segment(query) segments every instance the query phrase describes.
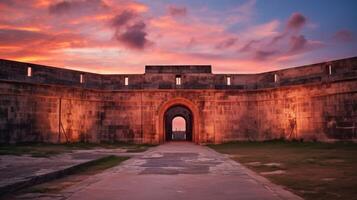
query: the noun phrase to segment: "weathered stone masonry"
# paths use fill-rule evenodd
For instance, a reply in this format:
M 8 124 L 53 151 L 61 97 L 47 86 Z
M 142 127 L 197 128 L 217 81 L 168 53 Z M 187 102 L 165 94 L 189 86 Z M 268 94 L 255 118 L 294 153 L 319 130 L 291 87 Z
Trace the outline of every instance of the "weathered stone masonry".
M 357 136 L 357 57 L 346 59 L 264 73 L 258 74 L 211 74 L 211 66 L 146 66 L 145 74 L 113 75 L 103 75 L 5 60 L 0 60 L 0 143 L 31 142 L 51 142 L 82 141 L 94 142 L 109 141 L 129 141 L 139 143 L 161 143 L 165 141 L 165 112 L 174 106 L 183 106 L 192 112 L 192 140 L 197 143 L 218 143 L 235 140 L 265 140 L 278 138 L 319 140 L 342 139 L 351 139 Z M 175 85 L 175 77 L 181 77 L 182 85 Z M 126 76 L 130 85 L 123 84 Z M 31 77 L 27 76 L 29 66 L 31 70 Z M 227 85 L 227 77 L 230 77 L 231 85 Z M 80 83 L 81 74 L 84 82 Z

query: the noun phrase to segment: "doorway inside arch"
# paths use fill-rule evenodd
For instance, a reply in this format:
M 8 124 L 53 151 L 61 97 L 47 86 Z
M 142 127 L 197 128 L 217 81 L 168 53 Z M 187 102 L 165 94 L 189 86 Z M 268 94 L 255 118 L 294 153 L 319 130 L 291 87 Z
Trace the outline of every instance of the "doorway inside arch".
M 179 116 L 173 118 L 172 123 L 172 140 L 186 140 L 186 121 L 183 117 Z
M 192 113 L 187 107 L 179 105 L 171 107 L 167 110 L 164 116 L 165 117 L 164 122 L 165 120 L 165 140 L 168 141 L 192 141 Z

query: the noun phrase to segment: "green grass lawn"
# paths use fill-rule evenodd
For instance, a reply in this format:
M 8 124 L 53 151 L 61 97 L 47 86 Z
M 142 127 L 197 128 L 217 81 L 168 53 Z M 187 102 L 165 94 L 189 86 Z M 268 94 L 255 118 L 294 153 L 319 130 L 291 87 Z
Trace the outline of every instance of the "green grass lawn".
M 247 167 L 259 173 L 277 171 L 284 172 L 281 174 L 262 174 L 273 182 L 285 186 L 293 192 L 306 199 L 322 200 L 329 199 L 357 199 L 357 144 L 340 142 L 336 143 L 300 142 L 269 141 L 270 142 L 237 142 L 218 145 L 208 145 L 212 148 L 221 153 L 227 154 Z
M 58 154 L 71 152 L 71 151 L 75 150 L 92 149 L 97 148 L 114 149 L 119 148 L 126 149 L 126 151 L 131 153 L 147 151 L 146 150 L 154 145 L 142 144 L 116 143 L 100 143 L 96 144 L 92 143 L 80 143 L 58 144 L 34 143 L 29 143 L 27 144 L 23 144 L 1 145 L 0 148 L 0 155 L 18 155 L 18 156 L 27 154 L 36 157 L 47 157 Z

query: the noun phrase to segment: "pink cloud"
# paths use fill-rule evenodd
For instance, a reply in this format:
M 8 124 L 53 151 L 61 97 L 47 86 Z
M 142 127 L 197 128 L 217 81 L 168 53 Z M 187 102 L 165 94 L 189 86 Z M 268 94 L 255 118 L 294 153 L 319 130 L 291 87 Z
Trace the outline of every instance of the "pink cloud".
M 168 7 L 168 13 L 173 16 L 183 16 L 187 15 L 187 11 L 188 12 L 186 7 L 184 6 L 177 6 L 171 5 L 169 6 Z
M 269 44 L 273 45 L 283 39 L 292 34 L 294 35 L 299 33 L 304 26 L 305 26 L 307 19 L 305 16 L 300 13 L 294 13 L 290 15 L 289 19 L 288 19 L 284 28 L 284 31 L 281 33 L 272 38 L 271 43 Z
M 292 30 L 296 29 L 294 30 L 299 30 L 305 25 L 307 20 L 305 16 L 300 13 L 293 13 L 288 20 L 286 28 Z
M 146 28 L 146 24 L 136 12 L 132 10 L 125 10 L 115 16 L 111 21 L 111 26 L 113 26 L 115 30 L 114 38 L 121 44 L 131 49 L 144 49 L 150 43 L 151 43 L 147 38 L 148 33 L 147 32 Z
M 121 27 L 126 25 L 132 20 L 136 18 L 137 18 L 137 14 L 134 11 L 130 10 L 125 10 L 119 14 L 116 15 L 112 20 L 112 26 L 116 27 L 117 28 L 121 28 Z
M 255 59 L 259 61 L 264 61 L 269 58 L 273 56 L 278 54 L 279 52 L 276 50 L 258 50 L 253 53 L 255 53 L 254 58 Z
M 224 49 L 229 48 L 233 46 L 237 43 L 238 39 L 239 38 L 235 38 L 231 37 L 233 38 L 228 38 L 221 41 L 222 42 L 217 43 L 215 47 L 218 49 Z
M 347 42 L 352 42 L 354 40 L 354 36 L 352 32 L 349 30 L 343 29 L 338 31 L 333 35 L 333 39 L 338 42 L 346 43 Z
M 116 39 L 123 44 L 130 48 L 137 49 L 142 49 L 146 47 L 144 46 L 147 46 L 149 42 L 147 38 L 147 34 L 145 28 L 146 28 L 146 24 L 141 21 L 127 27 L 126 28 L 123 32 L 117 31 L 115 35 Z
M 246 32 L 245 35 L 251 39 L 255 39 L 256 40 L 268 37 L 272 37 L 278 35 L 279 33 L 278 29 L 280 25 L 280 22 L 277 20 L 273 20 L 266 23 L 255 25 L 248 28 L 245 32 Z
M 254 23 L 255 1 L 247 1 L 241 5 L 228 9 L 225 13 L 205 8 L 188 12 L 190 8 L 186 6 L 163 5 L 161 13 L 148 5 L 134 1 L 102 0 L 76 0 L 66 1 L 34 0 L 25 1 L 13 0 L 0 1 L 0 57 L 5 58 L 51 65 L 61 67 L 70 66 L 75 69 L 105 73 L 142 73 L 146 64 L 210 64 L 214 66 L 215 72 L 253 72 L 269 70 L 284 63 L 296 60 L 306 53 L 322 47 L 323 43 L 307 37 L 303 32 L 307 22 L 307 17 L 300 13 L 293 13 L 287 20 L 272 19 L 262 23 Z M 348 33 L 340 32 L 338 38 L 349 39 Z M 242 28 L 233 30 L 237 26 Z
M 272 60 L 278 63 L 283 60 L 286 62 L 290 59 L 296 59 L 295 55 L 301 55 L 306 53 L 320 48 L 324 46 L 322 42 L 310 40 L 300 33 L 306 24 L 307 20 L 305 16 L 300 13 L 293 13 L 287 20 L 281 32 L 278 31 L 280 22 L 273 23 L 273 21 L 264 25 L 256 26 L 260 29 L 265 30 L 264 35 L 259 37 L 259 33 L 254 37 L 254 33 L 252 38 L 260 38 L 259 40 L 254 39 L 250 40 L 243 45 L 239 50 L 239 52 L 244 53 L 251 57 L 254 60 L 258 62 L 266 61 L 267 59 Z
M 300 35 L 296 36 L 292 36 L 290 39 L 290 50 L 288 51 L 292 52 L 296 52 L 300 51 L 304 49 L 308 41 L 306 39 L 303 35 Z
M 34 41 L 43 40 L 49 39 L 50 35 L 47 34 L 42 32 L 36 31 L 23 30 L 15 29 L 0 29 L 0 40 L 3 45 L 5 44 L 7 45 L 11 44 L 12 45 L 20 45 L 26 43 L 30 43 Z
M 249 52 L 254 49 L 255 49 L 254 46 L 255 45 L 260 42 L 257 40 L 251 40 L 246 43 L 244 44 L 243 45 L 239 50 L 239 52 Z
M 76 0 L 68 1 L 65 0 L 58 2 L 49 6 L 49 11 L 51 14 L 62 15 L 73 15 L 77 16 L 82 15 L 87 15 L 92 13 L 96 13 L 104 11 L 108 9 L 108 5 L 101 0 Z

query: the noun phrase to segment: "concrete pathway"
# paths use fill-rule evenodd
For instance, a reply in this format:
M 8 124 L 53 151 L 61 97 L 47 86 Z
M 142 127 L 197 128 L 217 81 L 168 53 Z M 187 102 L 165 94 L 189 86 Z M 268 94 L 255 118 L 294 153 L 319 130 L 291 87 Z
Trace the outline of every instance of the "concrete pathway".
M 226 200 L 237 199 L 265 199 L 269 200 L 282 199 L 300 199 L 299 197 L 271 183 L 264 178 L 259 176 L 242 166 L 238 163 L 231 160 L 226 156 L 218 153 L 206 147 L 197 145 L 190 143 L 181 142 L 179 143 L 170 143 L 158 146 L 146 152 L 141 155 L 128 160 L 119 166 L 92 177 L 84 181 L 80 184 L 65 190 L 61 199 L 82 200 L 102 199 L 111 200 L 174 200 L 178 199 L 191 200 L 215 200 L 222 199 Z

